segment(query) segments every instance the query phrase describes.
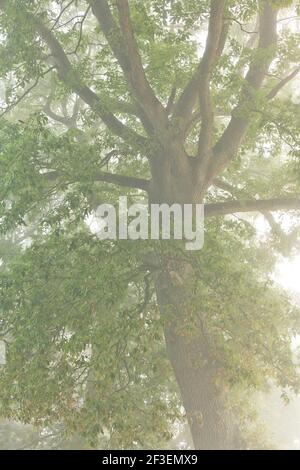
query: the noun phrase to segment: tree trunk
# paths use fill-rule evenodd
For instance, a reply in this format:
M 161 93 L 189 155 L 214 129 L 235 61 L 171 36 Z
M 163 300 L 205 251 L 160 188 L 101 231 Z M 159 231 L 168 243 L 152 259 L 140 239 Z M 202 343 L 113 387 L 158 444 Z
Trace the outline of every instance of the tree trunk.
M 194 443 L 195 449 L 234 449 L 243 447 L 236 422 L 230 410 L 226 396 L 227 392 L 226 387 L 220 384 L 220 368 L 216 362 L 210 342 L 212 340 L 206 333 L 206 326 L 199 306 L 193 297 L 192 287 L 195 280 L 195 274 L 191 265 L 177 253 L 173 255 L 159 255 L 159 267 L 156 282 L 156 291 L 161 314 L 164 321 L 164 329 L 167 352 L 178 384 Z M 174 139 L 172 146 L 164 153 L 152 156 L 152 184 L 150 189 L 149 198 L 149 203 L 186 204 L 202 203 L 203 193 L 199 180 L 199 176 L 193 167 L 193 161 L 187 157 L 184 151 Z
M 161 312 L 165 322 L 165 336 L 167 351 L 180 391 L 195 448 L 199 450 L 208 450 L 235 449 L 242 448 L 243 444 L 237 424 L 226 399 L 226 389 L 216 383 L 219 369 L 213 356 L 201 317 L 200 312 L 193 312 L 195 307 L 189 300 L 191 267 L 183 263 L 175 272 L 174 266 L 170 267 L 168 260 L 164 270 L 158 275 L 156 284 L 157 296 Z M 191 329 L 191 324 L 195 326 Z

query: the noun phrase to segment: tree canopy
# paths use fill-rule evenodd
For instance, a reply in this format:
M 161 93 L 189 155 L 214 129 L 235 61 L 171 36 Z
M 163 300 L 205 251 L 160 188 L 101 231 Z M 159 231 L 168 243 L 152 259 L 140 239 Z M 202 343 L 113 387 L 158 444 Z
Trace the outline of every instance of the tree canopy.
M 251 435 L 252 419 L 247 404 L 256 390 L 265 390 L 272 382 L 281 388 L 286 401 L 294 393 L 299 393 L 300 379 L 290 340 L 300 333 L 300 313 L 286 293 L 275 284 L 271 275 L 279 255 L 297 251 L 300 202 L 300 113 L 297 75 L 299 71 L 299 2 L 271 0 L 119 0 L 113 1 L 99 0 L 0 0 L 0 60 L 1 94 L 0 145 L 0 219 L 1 223 L 0 266 L 0 338 L 7 344 L 7 363 L 0 371 L 0 416 L 45 428 L 59 427 L 66 436 L 80 436 L 93 448 L 149 448 L 168 447 L 178 425 L 186 421 L 183 404 L 193 433 L 193 423 L 165 339 L 168 320 L 159 291 L 160 272 L 167 272 L 170 292 L 184 290 L 185 313 L 180 318 L 180 336 L 189 338 L 202 325 L 202 339 L 206 353 L 214 371 L 213 384 L 229 392 L 229 402 L 248 447 L 259 445 Z M 120 195 L 127 195 L 130 201 L 205 203 L 205 246 L 200 252 L 185 252 L 180 242 L 142 241 L 99 241 L 90 224 L 99 203 L 116 203 Z M 269 223 L 263 238 L 258 235 L 255 221 L 260 214 Z M 187 282 L 182 274 L 178 266 L 190 266 L 194 275 Z M 290 212 L 289 228 L 282 222 L 284 213 Z

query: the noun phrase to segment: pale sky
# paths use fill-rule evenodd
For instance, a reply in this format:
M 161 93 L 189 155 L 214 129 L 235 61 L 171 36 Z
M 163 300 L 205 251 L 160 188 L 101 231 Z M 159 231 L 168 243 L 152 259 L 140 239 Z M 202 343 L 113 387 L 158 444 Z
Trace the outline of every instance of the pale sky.
M 277 269 L 275 274 L 275 278 L 284 288 L 289 290 L 295 293 L 300 293 L 300 255 L 294 257 L 296 258 L 283 260 L 277 265 Z

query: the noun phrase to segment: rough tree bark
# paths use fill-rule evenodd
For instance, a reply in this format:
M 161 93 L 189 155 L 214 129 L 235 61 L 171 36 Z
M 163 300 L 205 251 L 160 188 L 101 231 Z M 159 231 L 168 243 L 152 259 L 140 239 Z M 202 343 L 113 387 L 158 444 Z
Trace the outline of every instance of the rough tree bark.
M 226 388 L 216 384 L 219 368 L 210 351 L 209 339 L 205 333 L 205 326 L 202 321 L 201 314 L 201 305 L 197 306 L 198 312 L 193 310 L 186 296 L 189 291 L 189 266 L 182 264 L 175 272 L 166 261 L 164 270 L 158 275 L 156 284 L 157 296 L 161 312 L 165 325 L 164 329 L 167 351 L 180 391 L 195 448 L 201 450 L 207 450 L 238 449 L 243 447 L 243 442 L 239 432 L 237 423 L 230 409 L 226 394 Z M 192 332 L 189 327 L 192 317 L 196 318 Z

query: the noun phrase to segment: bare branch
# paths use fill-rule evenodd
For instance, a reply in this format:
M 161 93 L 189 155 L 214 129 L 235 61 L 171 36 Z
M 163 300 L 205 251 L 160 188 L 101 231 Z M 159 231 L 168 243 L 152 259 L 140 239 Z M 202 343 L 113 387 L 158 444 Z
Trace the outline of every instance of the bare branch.
M 83 30 L 83 26 L 86 19 L 90 10 L 90 6 L 89 5 L 84 14 L 81 18 L 82 18 L 80 22 L 75 23 L 74 28 L 78 23 L 79 25 L 79 35 L 77 43 L 75 48 L 73 52 L 76 55 L 78 51 L 82 41 Z
M 51 26 L 51 30 L 55 29 L 56 26 L 59 22 L 61 18 L 66 11 L 71 5 L 75 3 L 75 0 L 71 0 L 62 8 L 52 27 Z
M 254 30 L 255 31 L 250 31 L 245 28 L 244 24 L 235 18 L 233 17 L 229 17 L 231 18 L 225 18 L 236 23 L 240 26 L 241 31 L 246 33 L 247 34 L 254 35 L 258 34 L 258 31 Z
M 267 97 L 270 101 L 271 100 L 280 92 L 282 88 L 297 76 L 297 75 L 300 71 L 300 66 L 297 67 L 297 68 L 286 77 L 279 82 L 268 94 Z
M 73 105 L 73 110 L 71 115 L 69 115 L 66 103 L 64 99 L 61 105 L 63 115 L 58 114 L 52 110 L 52 105 L 55 95 L 56 86 L 56 82 L 52 81 L 51 84 L 50 92 L 46 100 L 45 104 L 43 108 L 44 113 L 53 120 L 58 122 L 62 124 L 69 129 L 77 129 L 77 122 L 80 106 L 81 100 L 78 95 L 75 95 L 75 101 Z
M 38 76 L 35 80 L 32 85 L 23 92 L 12 104 L 8 105 L 0 115 L 0 117 L 2 117 L 13 109 L 21 102 L 36 88 L 39 83 L 40 79 L 44 77 L 53 70 L 56 68 L 52 66 Z M 1 4 L 0 7 L 1 9 Z

